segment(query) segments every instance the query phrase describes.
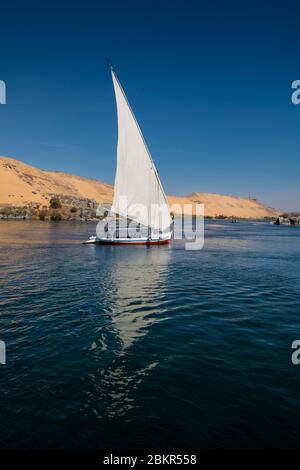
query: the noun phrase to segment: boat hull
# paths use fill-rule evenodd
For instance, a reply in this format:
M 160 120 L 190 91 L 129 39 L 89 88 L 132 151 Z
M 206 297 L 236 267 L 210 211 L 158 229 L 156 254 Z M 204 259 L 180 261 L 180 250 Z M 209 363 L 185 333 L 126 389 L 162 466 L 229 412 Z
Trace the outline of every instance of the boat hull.
M 85 244 L 89 244 L 112 245 L 161 245 L 170 243 L 171 239 L 171 235 L 166 236 L 166 237 L 159 239 L 137 238 L 125 238 L 113 239 L 105 238 L 99 239 L 95 237 L 93 237 L 85 242 L 83 243 Z
M 171 239 L 166 239 L 168 240 L 164 240 L 150 241 L 152 240 L 146 241 L 123 241 L 103 240 L 98 240 L 95 242 L 96 244 L 107 245 L 155 245 L 159 245 L 166 244 L 170 243 Z

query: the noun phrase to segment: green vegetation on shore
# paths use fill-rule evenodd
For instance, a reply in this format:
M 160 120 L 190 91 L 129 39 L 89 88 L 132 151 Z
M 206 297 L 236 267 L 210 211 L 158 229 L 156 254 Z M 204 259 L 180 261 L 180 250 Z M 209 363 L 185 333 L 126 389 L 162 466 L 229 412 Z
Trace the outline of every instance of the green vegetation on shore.
M 50 200 L 48 206 L 35 203 L 31 203 L 22 207 L 19 207 L 8 205 L 0 207 L 0 219 L 9 220 L 42 220 L 40 221 L 49 220 L 53 221 L 70 220 L 99 220 L 96 214 L 97 202 L 89 199 L 72 200 L 72 201 L 62 199 L 57 196 L 53 196 Z

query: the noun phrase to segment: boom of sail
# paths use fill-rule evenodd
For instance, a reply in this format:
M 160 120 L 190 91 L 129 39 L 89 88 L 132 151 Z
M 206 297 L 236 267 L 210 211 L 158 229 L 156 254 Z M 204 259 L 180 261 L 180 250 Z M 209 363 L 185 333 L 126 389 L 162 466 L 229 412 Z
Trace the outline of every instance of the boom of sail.
M 111 210 L 115 213 L 148 227 L 153 231 L 166 232 L 170 230 L 170 217 L 169 208 L 163 188 L 155 166 L 136 119 L 127 100 L 126 96 L 113 69 L 111 69 L 112 77 L 115 93 L 117 107 L 118 125 L 117 166 L 116 171 L 113 202 Z

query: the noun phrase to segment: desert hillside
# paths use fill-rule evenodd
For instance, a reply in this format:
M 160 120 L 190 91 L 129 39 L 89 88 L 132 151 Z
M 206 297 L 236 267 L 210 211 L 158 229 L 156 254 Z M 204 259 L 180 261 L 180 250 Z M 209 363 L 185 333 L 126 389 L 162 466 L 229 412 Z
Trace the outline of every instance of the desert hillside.
M 98 203 L 103 202 L 111 202 L 113 194 L 113 187 L 98 180 L 85 178 L 61 172 L 52 172 L 40 170 L 17 160 L 6 157 L 0 157 L 0 206 L 15 206 L 22 207 L 32 203 L 48 207 L 50 198 L 56 195 L 62 198 L 69 198 L 74 204 L 72 200 L 89 199 Z M 205 203 L 205 215 L 214 217 L 219 215 L 249 218 L 259 218 L 278 215 L 278 212 L 253 199 L 206 193 L 194 193 L 184 197 L 168 196 L 170 206 L 176 204 L 186 204 Z M 173 207 L 174 213 L 180 210 Z M 186 208 L 186 212 L 190 212 L 190 208 Z
M 169 196 L 168 199 L 171 206 L 178 203 L 182 206 L 184 204 L 192 204 L 192 214 L 196 203 L 200 204 L 200 203 L 204 204 L 204 210 L 205 216 L 215 217 L 222 215 L 226 217 L 230 217 L 256 219 L 267 217 L 276 217 L 279 213 L 274 209 L 266 206 L 255 199 L 237 197 L 237 196 L 224 195 L 198 192 L 184 197 Z M 191 213 L 189 206 L 186 206 L 185 213 Z M 177 212 L 175 206 L 173 206 L 175 210 L 172 211 Z
M 31 202 L 44 205 L 48 205 L 50 200 L 53 195 L 66 196 L 85 199 L 91 199 L 97 202 L 110 202 L 113 194 L 113 187 L 98 180 L 85 178 L 61 172 L 53 172 L 43 171 L 15 159 L 4 157 L 0 157 L 0 204 L 7 204 L 15 206 L 23 206 Z

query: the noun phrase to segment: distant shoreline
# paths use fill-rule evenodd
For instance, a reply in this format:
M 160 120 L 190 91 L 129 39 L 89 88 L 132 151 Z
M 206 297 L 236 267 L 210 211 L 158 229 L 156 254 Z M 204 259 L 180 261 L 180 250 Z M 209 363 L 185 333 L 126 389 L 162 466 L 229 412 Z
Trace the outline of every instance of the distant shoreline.
M 58 212 L 52 213 L 50 202 L 52 198 L 59 198 L 62 208 L 61 219 L 77 218 L 79 213 L 81 218 L 93 218 L 99 204 L 111 204 L 114 192 L 114 187 L 99 180 L 86 178 L 62 172 L 44 171 L 15 159 L 6 157 L 0 157 L 0 214 L 7 212 L 26 211 L 26 216 L 33 218 L 39 218 L 41 214 L 45 213 L 45 218 L 59 217 Z M 216 217 L 224 217 L 240 219 L 262 219 L 266 217 L 278 217 L 280 213 L 275 209 L 269 207 L 254 197 L 245 197 L 203 192 L 194 192 L 184 196 L 168 195 L 167 199 L 170 207 L 170 212 L 177 213 L 183 212 L 187 214 L 195 213 L 196 204 L 204 204 L 205 216 Z M 72 209 L 73 213 L 67 213 Z
M 72 222 L 89 223 L 98 222 L 102 219 L 98 218 L 69 218 L 63 219 L 65 218 L 57 219 L 43 219 L 26 217 L 10 216 L 2 216 L 0 213 L 0 222 L 18 221 L 29 222 Z M 204 221 L 227 221 L 231 222 L 233 221 L 240 222 L 247 221 L 252 222 L 250 221 L 257 222 L 268 222 L 275 221 L 276 217 L 253 218 L 231 217 L 218 217 L 204 216 Z M 179 218 L 182 216 L 179 214 L 175 214 L 175 218 Z M 192 218 L 199 217 L 192 214 Z M 191 215 L 186 215 L 186 217 L 191 217 Z

